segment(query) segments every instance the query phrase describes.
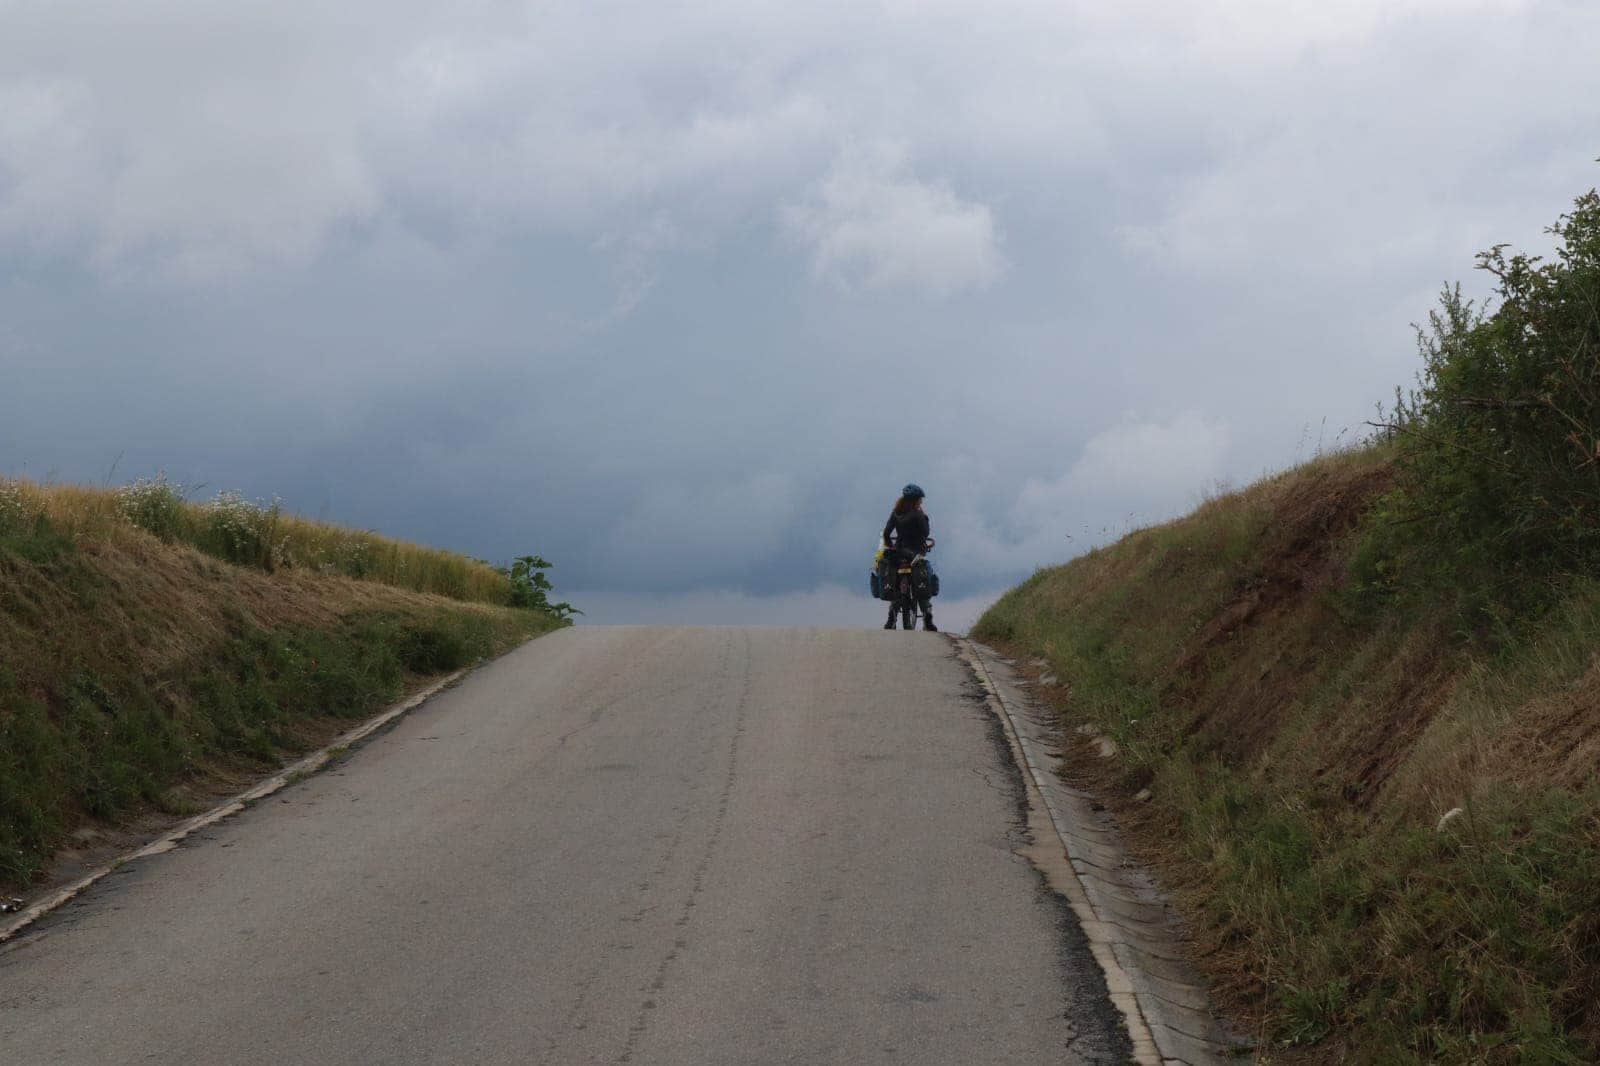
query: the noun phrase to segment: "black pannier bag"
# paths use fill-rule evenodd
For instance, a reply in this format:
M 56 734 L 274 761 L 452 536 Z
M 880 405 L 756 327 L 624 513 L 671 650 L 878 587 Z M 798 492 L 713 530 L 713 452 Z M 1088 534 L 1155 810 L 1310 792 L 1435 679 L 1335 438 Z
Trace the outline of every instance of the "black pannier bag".
M 892 602 L 895 597 L 895 580 L 896 558 L 880 549 L 875 558 L 874 567 L 869 574 L 869 589 L 873 598 Z M 940 594 L 940 578 L 925 558 L 915 569 L 914 577 L 919 595 L 931 598 Z
M 880 547 L 875 554 L 873 568 L 869 576 L 869 588 L 874 599 L 892 601 L 894 597 L 894 576 L 892 572 L 894 564 L 889 552 Z

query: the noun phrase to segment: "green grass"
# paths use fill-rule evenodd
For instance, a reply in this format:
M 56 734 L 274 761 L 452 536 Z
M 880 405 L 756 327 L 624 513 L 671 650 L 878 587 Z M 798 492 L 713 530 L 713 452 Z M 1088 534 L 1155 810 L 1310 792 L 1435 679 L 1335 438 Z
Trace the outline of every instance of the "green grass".
M 1267 789 L 1230 774 L 1226 768 L 1176 755 L 1158 777 L 1158 786 L 1181 808 L 1182 844 L 1189 860 L 1205 866 L 1214 893 L 1207 903 L 1208 920 L 1244 939 L 1272 999 L 1270 1036 L 1282 1045 L 1310 1044 L 1337 1033 L 1360 1055 L 1373 1054 L 1391 1061 L 1472 1061 L 1482 1058 L 1537 1062 L 1591 1062 L 1594 1048 L 1573 1031 L 1592 1004 L 1600 882 L 1593 877 L 1600 854 L 1595 822 L 1597 795 L 1535 789 L 1486 797 L 1439 833 L 1430 826 L 1400 823 L 1376 827 L 1364 819 L 1329 810 L 1303 789 Z
M 1038 574 L 1007 594 L 975 627 L 974 635 L 1047 660 L 1068 688 L 1059 708 L 1069 726 L 1086 720 L 1118 741 L 1121 754 L 1109 782 L 1127 792 L 1149 787 L 1166 849 L 1181 863 L 1185 899 L 1220 979 L 1246 989 L 1268 1048 L 1315 1046 L 1335 1057 L 1384 1062 L 1593 1062 L 1600 1053 L 1600 784 L 1594 771 L 1600 685 L 1600 582 L 1575 577 L 1554 588 L 1549 609 L 1504 628 L 1493 640 L 1467 639 L 1448 609 L 1352 595 L 1340 576 L 1360 532 L 1361 509 L 1381 492 L 1382 450 L 1326 458 L 1205 505 L 1196 514 Z M 1436 833 L 1438 814 L 1458 805 L 1466 811 Z
M 0 885 L 23 886 L 38 875 L 54 849 L 80 824 L 116 824 L 139 810 L 190 813 L 195 802 L 185 791 L 213 773 L 265 773 L 343 720 L 366 717 L 398 697 L 409 684 L 472 664 L 565 623 L 552 613 L 477 603 L 365 583 L 209 563 L 180 548 L 129 530 L 120 516 L 102 528 L 69 498 L 99 500 L 94 494 L 56 493 L 52 501 L 15 482 L 0 482 L 0 557 Z
M 277 766 L 283 757 L 306 750 L 297 727 L 311 719 L 356 719 L 370 715 L 399 696 L 409 678 L 433 675 L 471 664 L 550 627 L 541 617 L 523 611 L 504 619 L 444 610 L 425 616 L 353 616 L 335 628 L 245 632 L 229 639 L 215 655 L 163 679 L 149 679 L 80 667 L 67 674 L 62 688 L 45 701 L 21 693 L 11 670 L 0 671 L 0 882 L 23 883 L 35 875 L 54 844 L 81 817 L 109 823 L 137 808 L 172 809 L 171 788 L 220 758 L 234 765 Z

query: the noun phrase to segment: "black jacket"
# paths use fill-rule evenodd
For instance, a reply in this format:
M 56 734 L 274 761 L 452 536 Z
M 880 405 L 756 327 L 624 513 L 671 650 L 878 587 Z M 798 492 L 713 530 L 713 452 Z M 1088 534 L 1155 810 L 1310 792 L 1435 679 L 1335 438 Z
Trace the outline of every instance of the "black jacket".
M 891 514 L 884 528 L 883 539 L 885 543 L 910 555 L 921 553 L 930 534 L 930 523 L 927 515 L 920 510 L 912 510 L 904 514 Z

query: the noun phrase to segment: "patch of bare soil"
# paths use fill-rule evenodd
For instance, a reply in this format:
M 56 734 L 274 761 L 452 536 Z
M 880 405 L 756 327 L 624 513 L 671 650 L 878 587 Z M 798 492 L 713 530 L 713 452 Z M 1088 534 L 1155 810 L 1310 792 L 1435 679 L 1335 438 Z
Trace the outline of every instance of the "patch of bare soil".
M 1386 467 L 1325 471 L 1294 481 L 1272 501 L 1264 548 L 1235 594 L 1210 618 L 1187 644 L 1168 674 L 1166 702 L 1184 706 L 1189 716 L 1188 733 L 1208 735 L 1225 761 L 1247 761 L 1269 747 L 1281 722 L 1275 710 L 1286 706 L 1306 689 L 1314 665 L 1326 659 L 1327 645 L 1340 637 L 1345 626 L 1322 601 L 1322 593 L 1343 579 L 1347 539 L 1376 497 L 1393 485 L 1393 471 Z M 1272 638 L 1259 641 L 1258 633 L 1271 628 Z

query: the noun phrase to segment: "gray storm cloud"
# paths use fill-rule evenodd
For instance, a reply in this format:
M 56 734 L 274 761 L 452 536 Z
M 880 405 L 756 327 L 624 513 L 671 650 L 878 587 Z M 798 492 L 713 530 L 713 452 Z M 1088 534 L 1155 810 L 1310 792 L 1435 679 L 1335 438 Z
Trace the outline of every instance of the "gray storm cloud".
M 152 472 L 286 499 L 294 508 L 502 559 L 534 549 L 556 560 L 558 585 L 608 618 L 854 617 L 867 555 L 895 489 L 910 477 L 926 484 L 949 596 L 973 604 L 1034 568 L 1183 509 L 1220 481 L 1245 481 L 1357 426 L 1416 366 L 1407 324 L 1424 316 L 1441 281 L 1469 275 L 1473 252 L 1502 239 L 1538 248 L 1541 227 L 1595 179 L 1600 7 L 1577 0 L 1260 0 L 633 5 L 605 3 L 72 3 L 0 0 L 0 470 L 83 480 Z

